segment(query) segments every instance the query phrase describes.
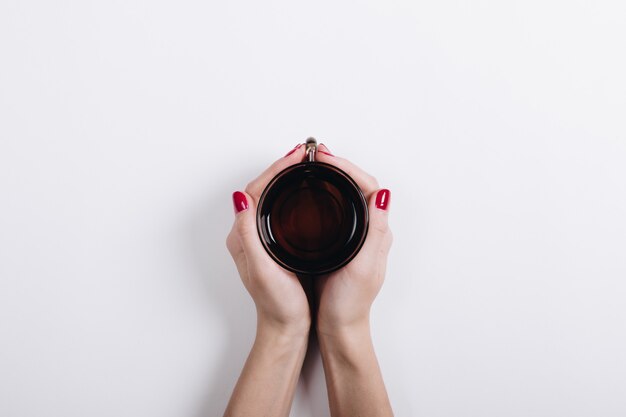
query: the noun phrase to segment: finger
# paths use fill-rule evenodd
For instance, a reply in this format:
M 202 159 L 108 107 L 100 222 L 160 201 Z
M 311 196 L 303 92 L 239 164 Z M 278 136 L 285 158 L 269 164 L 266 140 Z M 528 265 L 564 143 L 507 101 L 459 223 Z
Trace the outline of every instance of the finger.
M 336 156 L 332 154 L 330 150 L 325 144 L 321 143 L 318 146 L 317 151 L 326 154 L 330 156 Z
M 290 151 L 282 158 L 276 161 L 256 178 L 247 185 L 245 189 L 246 194 L 252 197 L 254 201 L 258 201 L 263 191 L 269 182 L 280 172 L 286 168 L 302 161 L 304 157 L 305 148 L 304 144 L 300 143 Z
M 388 219 L 390 204 L 390 191 L 387 189 L 380 189 L 371 195 L 368 202 L 369 220 L 368 234 L 361 251 L 371 256 L 378 254 L 382 250 L 385 254 L 391 245 L 392 236 L 388 224 Z
M 351 162 L 346 159 L 332 155 L 326 146 L 320 143 L 316 157 L 316 159 L 321 162 L 327 163 L 335 166 L 347 173 L 352 178 L 355 180 L 364 193 L 366 197 L 368 197 L 379 188 L 377 180 L 372 176 Z
M 235 222 L 233 227 L 233 231 L 238 239 L 240 246 L 246 257 L 249 261 L 256 262 L 270 260 L 266 254 L 259 237 L 256 225 L 256 206 L 254 201 L 249 194 L 239 191 L 233 192 L 233 201 L 235 213 Z

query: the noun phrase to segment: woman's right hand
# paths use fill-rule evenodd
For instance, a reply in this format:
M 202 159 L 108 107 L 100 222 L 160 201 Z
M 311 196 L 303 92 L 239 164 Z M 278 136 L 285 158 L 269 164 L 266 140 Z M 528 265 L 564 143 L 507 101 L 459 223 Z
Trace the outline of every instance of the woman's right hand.
M 367 236 L 363 246 L 355 258 L 342 268 L 330 274 L 315 278 L 318 307 L 316 328 L 319 334 L 330 334 L 368 325 L 370 308 L 382 285 L 385 277 L 387 257 L 393 239 L 388 224 L 388 217 L 390 197 L 390 190 L 380 189 L 376 179 L 346 159 L 333 156 L 322 143 L 317 154 L 317 160 L 333 165 L 343 170 L 354 179 L 362 190 L 368 202 L 369 220 L 369 227 Z
M 370 308 L 382 285 L 385 277 L 387 256 L 392 243 L 392 235 L 387 222 L 390 197 L 389 189 L 380 189 L 376 180 L 349 161 L 331 155 L 325 146 L 320 145 L 317 159 L 336 166 L 346 172 L 356 181 L 368 200 L 369 224 L 367 237 L 357 256 L 344 267 L 328 275 L 315 278 L 318 306 L 316 329 L 326 378 L 330 409 L 332 417 L 341 416 L 387 417 L 393 414 L 371 338 L 369 320 Z

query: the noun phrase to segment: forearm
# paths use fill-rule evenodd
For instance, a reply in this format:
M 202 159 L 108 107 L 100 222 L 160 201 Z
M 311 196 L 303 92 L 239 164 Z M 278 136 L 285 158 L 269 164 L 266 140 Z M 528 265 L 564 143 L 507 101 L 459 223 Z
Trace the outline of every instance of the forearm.
M 392 416 L 393 414 L 372 342 L 370 333 L 369 322 L 365 322 L 353 328 L 339 330 L 331 333 L 318 333 L 320 347 L 326 379 L 331 415 L 335 417 L 354 416 L 370 416 L 374 417 Z
M 255 341 L 234 390 L 224 415 L 225 417 L 256 416 L 288 416 L 307 347 L 308 339 L 306 335 L 293 334 L 259 322 Z

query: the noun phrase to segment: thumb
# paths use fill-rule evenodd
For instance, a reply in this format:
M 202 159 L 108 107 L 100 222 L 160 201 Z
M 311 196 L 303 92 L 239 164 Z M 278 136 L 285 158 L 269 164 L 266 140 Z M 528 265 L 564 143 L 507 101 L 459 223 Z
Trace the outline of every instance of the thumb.
M 375 253 L 379 251 L 382 245 L 387 251 L 391 243 L 391 233 L 388 224 L 388 217 L 390 205 L 390 190 L 386 189 L 379 189 L 371 193 L 368 200 L 369 224 L 368 235 L 364 244 L 363 250 L 366 252 Z
M 259 238 L 256 223 L 256 206 L 253 198 L 247 193 L 236 190 L 233 194 L 233 202 L 235 214 L 235 221 L 234 228 L 239 238 L 243 250 L 248 258 L 255 258 L 265 253 Z

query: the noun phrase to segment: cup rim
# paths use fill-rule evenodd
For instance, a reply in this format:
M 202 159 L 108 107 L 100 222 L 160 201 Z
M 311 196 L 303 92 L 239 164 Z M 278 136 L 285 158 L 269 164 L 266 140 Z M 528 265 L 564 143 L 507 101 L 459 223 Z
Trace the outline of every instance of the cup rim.
M 335 271 L 343 267 L 353 260 L 363 247 L 369 230 L 369 211 L 367 199 L 359 186 L 353 178 L 337 166 L 328 163 L 317 161 L 304 161 L 289 166 L 285 168 L 278 173 L 269 181 L 258 200 L 256 213 L 257 231 L 260 240 L 265 250 L 274 261 L 286 270 L 296 273 L 296 275 L 302 275 L 315 276 L 324 275 Z M 327 168 L 328 168 L 342 175 L 353 187 L 356 192 L 363 207 L 363 231 L 358 243 L 350 255 L 340 262 L 325 269 L 313 271 L 296 268 L 288 264 L 279 258 L 272 250 L 266 241 L 262 233 L 263 222 L 261 218 L 261 210 L 268 192 L 277 181 L 289 171 L 312 165 Z

